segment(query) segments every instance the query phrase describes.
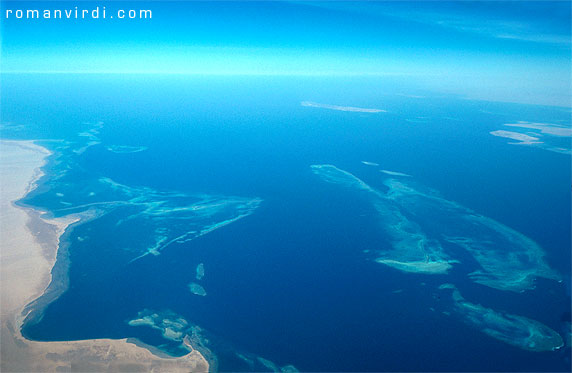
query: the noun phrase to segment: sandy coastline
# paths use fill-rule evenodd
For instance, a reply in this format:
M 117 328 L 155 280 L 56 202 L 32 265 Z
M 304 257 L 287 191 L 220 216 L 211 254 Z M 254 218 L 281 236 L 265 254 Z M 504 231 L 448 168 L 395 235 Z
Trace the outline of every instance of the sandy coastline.
M 20 330 L 24 319 L 29 310 L 27 306 L 45 292 L 52 279 L 51 272 L 56 260 L 61 236 L 70 225 L 79 221 L 80 217 L 49 219 L 43 218 L 44 212 L 18 206 L 14 203 L 35 188 L 37 182 L 42 176 L 41 168 L 50 154 L 48 150 L 29 141 L 0 141 L 0 314 L 1 318 L 0 341 L 0 372 L 102 371 L 173 371 L 208 371 L 209 365 L 203 356 L 196 350 L 180 358 L 168 358 L 154 354 L 137 341 L 125 339 L 118 340 L 104 339 L 60 342 L 40 342 L 28 340 L 22 336 Z

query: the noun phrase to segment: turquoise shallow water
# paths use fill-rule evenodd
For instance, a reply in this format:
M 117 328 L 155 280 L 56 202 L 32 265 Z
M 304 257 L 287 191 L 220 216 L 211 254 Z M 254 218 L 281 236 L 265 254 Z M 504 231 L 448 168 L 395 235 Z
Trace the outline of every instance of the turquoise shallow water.
M 240 77 L 211 78 L 154 76 L 3 75 L 3 138 L 34 139 L 53 151 L 40 187 L 20 203 L 48 210 L 55 216 L 80 213 L 85 221 L 67 233 L 55 272 L 60 280 L 50 288 L 56 300 L 43 299 L 24 327 L 25 336 L 41 340 L 135 337 L 175 355 L 185 354 L 184 335 L 221 370 L 266 370 L 287 369 L 340 371 L 483 370 L 561 371 L 569 368 L 569 347 L 547 352 L 530 351 L 560 344 L 545 326 L 565 340 L 570 330 L 570 156 L 550 149 L 570 145 L 567 137 L 542 135 L 545 146 L 516 145 L 489 132 L 503 130 L 532 134 L 535 129 L 504 126 L 521 121 L 570 128 L 569 109 L 472 101 L 415 90 L 410 82 L 339 79 Z M 429 274 L 394 262 L 448 262 L 447 270 Z M 316 173 L 311 165 L 333 165 L 345 175 Z M 531 341 L 523 330 L 530 327 L 544 337 Z M 348 107 L 386 110 L 378 112 L 348 111 Z M 307 101 L 326 106 L 300 105 Z

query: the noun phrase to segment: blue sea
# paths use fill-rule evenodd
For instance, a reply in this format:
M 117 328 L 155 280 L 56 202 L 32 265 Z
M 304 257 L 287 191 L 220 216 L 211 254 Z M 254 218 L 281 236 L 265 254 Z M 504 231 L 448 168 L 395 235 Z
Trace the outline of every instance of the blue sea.
M 188 352 L 181 344 L 181 335 L 189 335 L 193 345 L 207 356 L 213 370 L 230 371 L 274 370 L 291 365 L 301 371 L 570 371 L 570 349 L 571 173 L 570 138 L 541 134 L 530 128 L 504 126 L 513 123 L 548 123 L 561 128 L 570 128 L 570 108 L 478 101 L 450 94 L 426 91 L 403 78 L 354 78 L 326 77 L 51 74 L 2 75 L 2 138 L 35 140 L 52 151 L 38 188 L 18 203 L 49 211 L 51 216 L 79 215 L 83 220 L 65 232 L 49 292 L 34 305 L 22 333 L 33 340 L 54 341 L 100 338 L 134 338 L 176 357 Z M 405 174 L 403 183 L 497 222 L 529 238 L 544 250 L 546 263 L 558 276 L 551 278 L 536 277 L 534 288 L 508 291 L 477 283 L 469 276 L 479 265 L 475 258 L 460 250 L 448 274 L 428 274 L 403 271 L 377 262 L 376 252 L 392 244 L 371 200 L 348 188 L 326 182 L 313 172 L 311 165 L 334 165 L 381 193 L 388 191 L 386 171 Z M 500 312 L 538 321 L 560 334 L 565 345 L 555 351 L 529 351 L 486 334 L 455 307 L 450 295 L 438 287 L 453 283 L 467 301 Z M 457 228 L 450 208 L 424 210 L 421 206 L 403 215 L 431 238 Z M 490 134 L 503 129 L 542 138 L 543 144 L 511 144 L 518 141 Z M 476 229 L 469 238 L 491 242 Z M 348 106 L 384 110 L 377 112 L 347 110 Z M 204 276 L 198 275 L 197 266 L 202 263 Z

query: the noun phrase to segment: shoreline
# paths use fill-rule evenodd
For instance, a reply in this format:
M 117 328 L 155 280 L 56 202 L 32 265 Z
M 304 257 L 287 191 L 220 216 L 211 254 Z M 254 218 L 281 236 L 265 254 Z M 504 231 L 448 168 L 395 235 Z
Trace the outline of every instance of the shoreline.
M 24 371 L 28 372 L 105 370 L 122 371 L 209 371 L 209 363 L 197 350 L 178 358 L 159 356 L 133 338 L 116 339 L 95 339 L 75 341 L 41 342 L 27 339 L 21 333 L 22 324 L 29 318 L 40 317 L 44 308 L 66 290 L 67 276 L 57 276 L 54 272 L 67 271 L 67 266 L 61 261 L 67 254 L 65 235 L 76 225 L 90 220 L 90 216 L 73 215 L 69 217 L 47 219 L 42 216 L 48 212 L 38 210 L 16 203 L 36 188 L 40 179 L 45 176 L 42 170 L 52 152 L 30 141 L 0 140 L 0 174 L 2 181 L 0 228 L 2 248 L 0 252 L 1 296 L 1 329 L 0 371 L 7 372 Z

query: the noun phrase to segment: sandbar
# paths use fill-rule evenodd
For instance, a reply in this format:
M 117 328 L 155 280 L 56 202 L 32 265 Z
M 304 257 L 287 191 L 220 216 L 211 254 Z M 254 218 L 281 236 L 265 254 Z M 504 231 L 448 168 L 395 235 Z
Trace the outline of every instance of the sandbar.
M 520 133 L 510 131 L 500 130 L 496 130 L 489 133 L 494 136 L 506 138 L 519 141 L 517 144 L 529 145 L 532 144 L 540 143 L 539 138 Z
M 504 124 L 505 126 L 532 129 L 539 130 L 543 134 L 562 137 L 572 137 L 572 128 L 554 124 L 544 123 L 533 123 L 521 121 L 517 123 L 510 123 Z
M 380 170 L 380 172 L 391 176 L 398 176 L 407 177 L 411 177 L 411 175 L 399 172 L 387 170 Z
M 320 108 L 340 111 L 351 112 L 373 113 L 377 113 L 386 112 L 386 110 L 379 109 L 375 108 L 364 108 L 347 106 L 343 106 L 327 104 L 306 101 L 301 102 L 301 106 L 307 107 Z

